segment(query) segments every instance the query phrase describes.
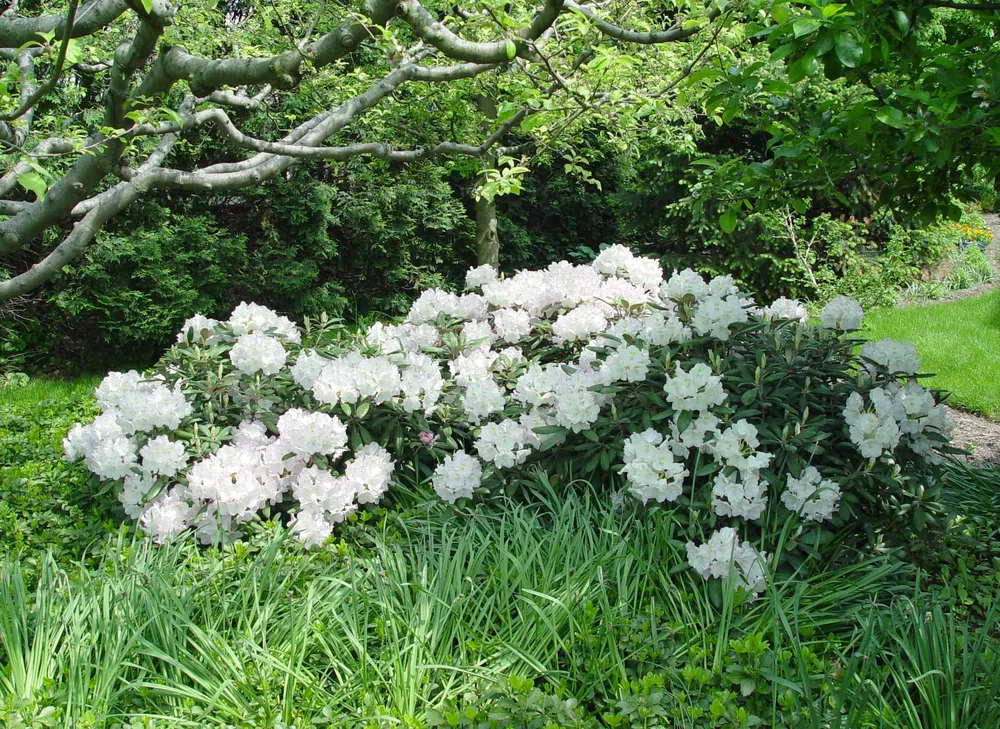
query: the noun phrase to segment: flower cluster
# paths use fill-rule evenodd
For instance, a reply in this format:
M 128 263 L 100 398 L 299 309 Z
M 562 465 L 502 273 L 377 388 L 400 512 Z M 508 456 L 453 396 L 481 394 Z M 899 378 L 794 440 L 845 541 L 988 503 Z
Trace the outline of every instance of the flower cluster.
M 738 533 L 732 527 L 724 527 L 713 533 L 707 543 L 699 545 L 687 543 L 688 563 L 706 580 L 712 577 L 722 579 L 732 578 L 735 585 L 749 592 L 757 593 L 762 591 L 765 585 L 764 564 L 766 554 L 759 552 L 747 541 L 740 542 Z
M 802 471 L 798 479 L 788 473 L 786 488 L 781 497 L 784 504 L 789 510 L 803 514 L 803 518 L 814 521 L 825 521 L 832 517 L 839 501 L 841 493 L 839 485 L 830 479 L 823 479 L 817 468 L 809 466 Z
M 918 454 L 931 454 L 932 449 L 946 441 L 954 428 L 944 407 L 936 403 L 931 392 L 920 385 L 914 377 L 920 367 L 920 361 L 912 344 L 885 339 L 867 343 L 861 349 L 862 367 L 874 383 L 887 374 L 888 380 L 868 390 L 866 395 L 856 391 L 849 396 L 843 414 L 852 441 L 865 458 L 878 458 L 894 452 L 901 444 Z M 897 379 L 901 377 L 906 379 L 902 385 Z
M 912 377 L 919 365 L 911 347 L 883 342 L 865 346 L 859 359 L 840 335 L 861 325 L 861 309 L 844 296 L 833 300 L 811 325 L 801 303 L 785 298 L 759 308 L 727 275 L 707 280 L 690 269 L 664 274 L 658 262 L 611 245 L 588 266 L 562 262 L 504 277 L 488 265 L 467 273 L 467 293 L 425 290 L 397 324 L 376 323 L 362 332 L 303 328 L 265 307 L 243 303 L 224 321 L 192 316 L 155 376 L 112 372 L 96 391 L 103 414 L 67 435 L 64 451 L 103 479 L 116 481 L 125 511 L 160 542 L 189 531 L 206 541 L 229 538 L 262 512 L 281 514 L 304 545 L 320 545 L 357 509 L 382 501 L 396 479 L 409 478 L 407 493 L 426 482 L 448 504 L 475 497 L 533 469 L 562 470 L 650 506 L 678 504 L 688 513 L 725 524 L 702 545 L 688 545 L 690 564 L 704 577 L 727 578 L 735 566 L 736 586 L 755 592 L 763 585 L 763 555 L 739 537 L 738 525 L 752 533 L 767 514 L 796 515 L 802 525 L 836 518 L 842 492 L 830 462 L 803 463 L 801 453 L 814 451 L 784 445 L 797 436 L 800 422 L 767 422 L 750 405 L 770 384 L 752 350 L 754 341 L 814 342 L 823 362 L 834 348 L 848 364 L 835 378 L 823 424 L 844 431 L 820 437 L 839 444 L 849 437 L 858 447 L 847 459 L 891 458 L 899 447 L 928 457 L 948 436 L 944 411 Z M 733 368 L 758 372 L 739 380 Z

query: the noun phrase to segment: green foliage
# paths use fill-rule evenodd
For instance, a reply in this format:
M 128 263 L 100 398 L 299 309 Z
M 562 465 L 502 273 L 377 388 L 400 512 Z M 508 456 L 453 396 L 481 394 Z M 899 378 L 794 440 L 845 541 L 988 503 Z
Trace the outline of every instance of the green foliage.
M 179 326 L 192 312 L 221 316 L 242 300 L 259 302 L 301 317 L 327 312 L 354 318 L 376 311 L 395 314 L 406 309 L 417 291 L 456 280 L 473 261 L 473 225 L 439 167 L 409 167 L 393 172 L 393 184 L 384 184 L 390 171 L 358 163 L 341 168 L 340 185 L 326 184 L 304 171 L 206 207 L 180 207 L 168 200 L 150 201 L 111 228 L 22 315 L 0 330 L 0 347 L 11 369 L 63 366 L 74 369 L 149 364 L 172 341 Z
M 459 515 L 435 503 L 407 513 L 379 513 L 366 525 L 349 526 L 341 542 L 309 554 L 295 548 L 274 524 L 263 525 L 246 543 L 211 549 L 109 538 L 101 563 L 88 570 L 60 571 L 43 556 L 33 587 L 10 561 L 0 569 L 0 714 L 6 726 L 108 726 L 126 716 L 130 729 L 164 729 L 182 722 L 208 727 L 477 727 L 579 727 L 610 729 L 665 727 L 830 727 L 887 726 L 917 729 L 995 726 L 1000 670 L 994 607 L 967 623 L 942 593 L 915 589 L 913 573 L 883 558 L 817 576 L 777 581 L 758 601 L 714 600 L 704 582 L 681 567 L 685 558 L 664 512 L 649 511 L 641 520 L 624 518 L 586 488 L 578 493 L 532 505 L 481 505 Z
M 168 208 L 149 202 L 131 223 L 105 231 L 76 263 L 67 269 L 56 286 L 46 290 L 36 305 L 33 318 L 11 328 L 24 340 L 25 353 L 36 364 L 53 356 L 81 368 L 121 362 L 148 361 L 192 310 L 215 311 L 230 302 L 233 281 L 247 266 L 246 238 L 221 229 L 211 217 L 196 215 L 173 215 Z
M 474 225 L 460 197 L 450 186 L 447 175 L 441 168 L 430 165 L 388 169 L 366 164 L 351 164 L 343 168 L 343 183 L 332 190 L 331 223 L 338 247 L 338 256 L 326 274 L 343 289 L 350 303 L 338 311 L 352 314 L 378 312 L 392 315 L 405 312 L 420 290 L 459 281 L 470 265 L 475 265 Z M 325 309 L 313 307 L 303 313 L 315 314 Z
M 29 557 L 48 551 L 60 562 L 78 560 L 92 542 L 103 537 L 112 519 L 118 512 L 112 496 L 100 494 L 96 480 L 84 469 L 66 463 L 62 457 L 61 439 L 68 428 L 76 422 L 91 419 L 97 410 L 91 394 L 95 381 L 88 379 L 69 384 L 34 381 L 15 390 L 0 387 L 0 554 L 9 558 L 22 553 Z
M 947 261 L 951 269 L 945 281 L 951 289 L 958 290 L 992 281 L 993 275 L 993 268 L 983 252 L 976 245 L 968 245 L 949 256 Z

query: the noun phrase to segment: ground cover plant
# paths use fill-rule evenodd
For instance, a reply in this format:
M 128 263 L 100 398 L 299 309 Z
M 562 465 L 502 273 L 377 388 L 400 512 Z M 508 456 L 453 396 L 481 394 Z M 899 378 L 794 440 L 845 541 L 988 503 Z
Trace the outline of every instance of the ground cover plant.
M 950 391 L 950 403 L 995 419 L 1000 417 L 1000 369 L 994 355 L 1000 345 L 1000 292 L 992 291 L 981 296 L 950 302 L 901 308 L 881 309 L 870 312 L 866 318 L 864 333 L 874 339 L 885 337 L 911 342 L 922 358 L 924 370 L 935 375 L 927 384 Z
M 0 386 L 0 552 L 10 555 L 24 549 L 30 554 L 52 550 L 56 558 L 78 559 L 91 543 L 102 538 L 115 513 L 113 495 L 100 495 L 96 480 L 89 474 L 69 465 L 60 457 L 62 433 L 79 419 L 93 416 L 98 410 L 93 400 L 93 389 L 99 382 L 99 378 L 81 378 L 71 382 L 34 380 L 24 385 Z

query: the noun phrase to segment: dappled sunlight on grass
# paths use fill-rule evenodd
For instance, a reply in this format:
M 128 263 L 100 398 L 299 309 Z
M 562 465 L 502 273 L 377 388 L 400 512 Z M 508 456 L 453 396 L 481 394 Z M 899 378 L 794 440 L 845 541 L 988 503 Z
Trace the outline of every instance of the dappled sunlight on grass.
M 100 382 L 101 378 L 97 376 L 84 376 L 70 380 L 41 378 L 31 380 L 23 387 L 17 387 L 0 389 L 0 407 L 9 406 L 22 406 L 50 399 L 64 399 L 72 396 L 85 394 L 92 391 Z
M 928 386 L 951 391 L 950 404 L 984 414 L 995 419 L 1000 419 L 1000 337 L 1000 291 L 994 291 L 983 296 L 945 303 L 872 311 L 866 317 L 863 334 L 875 340 L 885 337 L 904 339 L 914 344 L 923 361 L 921 370 L 936 375 L 923 383 Z

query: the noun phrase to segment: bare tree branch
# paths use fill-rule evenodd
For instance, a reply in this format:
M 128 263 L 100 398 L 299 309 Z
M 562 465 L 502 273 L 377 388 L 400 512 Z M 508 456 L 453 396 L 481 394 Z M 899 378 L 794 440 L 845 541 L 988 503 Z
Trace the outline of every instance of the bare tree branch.
M 11 11 L 0 16 L 0 57 L 16 58 L 21 70 L 20 106 L 0 121 L 22 118 L 23 139 L 8 125 L 0 126 L 0 141 L 24 156 L 0 178 L 0 198 L 16 192 L 18 177 L 32 168 L 32 161 L 49 155 L 78 153 L 74 162 L 38 201 L 0 200 L 0 255 L 20 250 L 45 230 L 71 217 L 79 219 L 65 238 L 35 266 L 0 283 L 0 302 L 21 295 L 51 279 L 60 269 L 79 255 L 106 222 L 152 189 L 220 193 L 266 182 L 305 159 L 343 160 L 362 155 L 404 164 L 442 156 L 482 157 L 498 149 L 509 151 L 525 148 L 530 142 L 506 148 L 499 146 L 527 117 L 540 112 L 536 105 L 525 105 L 477 143 L 446 141 L 400 149 L 385 141 L 353 141 L 338 145 L 333 138 L 407 83 L 444 84 L 471 79 L 493 71 L 525 75 L 547 99 L 564 94 L 573 99 L 573 105 L 547 103 L 546 111 L 566 113 L 565 125 L 606 104 L 611 95 L 599 89 L 584 97 L 569 80 L 594 53 L 595 40 L 569 61 L 568 51 L 549 44 L 560 43 L 559 15 L 571 11 L 584 14 L 606 39 L 646 45 L 685 40 L 704 29 L 704 25 L 643 32 L 625 29 L 598 16 L 598 6 L 566 0 L 538 0 L 538 8 L 524 28 L 502 30 L 506 37 L 484 42 L 464 39 L 415 0 L 365 0 L 360 10 L 314 41 L 307 42 L 327 5 L 323 3 L 304 36 L 285 52 L 261 58 L 201 58 L 177 46 L 157 46 L 175 11 L 165 0 L 153 0 L 149 11 L 142 0 L 72 0 L 65 15 L 23 19 Z M 321 69 L 343 59 L 394 21 L 407 24 L 421 42 L 404 54 L 402 60 L 356 95 L 307 119 L 274 141 L 244 133 L 225 109 L 259 109 L 274 91 L 296 87 L 307 68 Z M 64 67 L 69 39 L 97 32 L 127 13 L 139 21 L 130 39 L 118 46 L 111 62 L 76 65 L 81 73 L 107 72 L 103 128 L 82 141 L 50 138 L 28 150 L 24 144 L 35 105 L 56 83 Z M 209 127 L 249 154 L 243 159 L 186 171 L 165 166 L 180 135 Z M 40 33 L 54 33 L 61 47 L 49 81 L 39 87 L 33 81 L 34 60 L 41 51 L 34 47 L 11 52 Z M 130 111 L 152 105 L 177 86 L 185 92 L 174 121 L 134 124 Z M 123 163 L 125 149 L 139 150 L 143 137 L 160 137 L 144 162 L 133 168 Z M 681 74 L 685 77 L 702 60 L 702 51 Z M 107 181 L 117 175 L 122 180 L 107 188 Z M 714 9 L 708 15 L 709 22 L 719 15 Z
M 21 54 L 18 58 L 19 66 L 22 76 L 22 97 L 20 105 L 14 112 L 0 114 L 0 121 L 11 121 L 21 117 L 33 109 L 37 102 L 55 87 L 61 75 L 66 58 L 69 43 L 72 37 L 71 33 L 76 16 L 79 0 L 70 0 L 70 5 L 68 10 L 62 39 L 55 64 L 48 81 L 41 86 L 35 87 L 31 82 L 33 78 L 33 60 L 26 54 Z
M 38 40 L 37 35 L 56 31 L 55 40 L 62 40 L 65 32 L 64 14 L 29 18 L 7 15 L 0 17 L 0 48 L 18 48 L 30 41 Z M 77 22 L 72 25 L 71 37 L 81 37 L 90 35 L 113 22 L 127 10 L 126 0 L 93 0 L 79 11 Z
M 613 24 L 600 17 L 591 6 L 578 4 L 572 0 L 565 0 L 565 6 L 582 14 L 599 30 L 606 35 L 620 41 L 644 45 L 650 45 L 674 42 L 688 38 L 700 31 L 701 27 L 694 27 L 685 29 L 679 26 L 675 26 L 667 30 L 642 32 L 630 30 Z M 721 12 L 714 7 L 706 16 L 709 21 L 714 20 Z

